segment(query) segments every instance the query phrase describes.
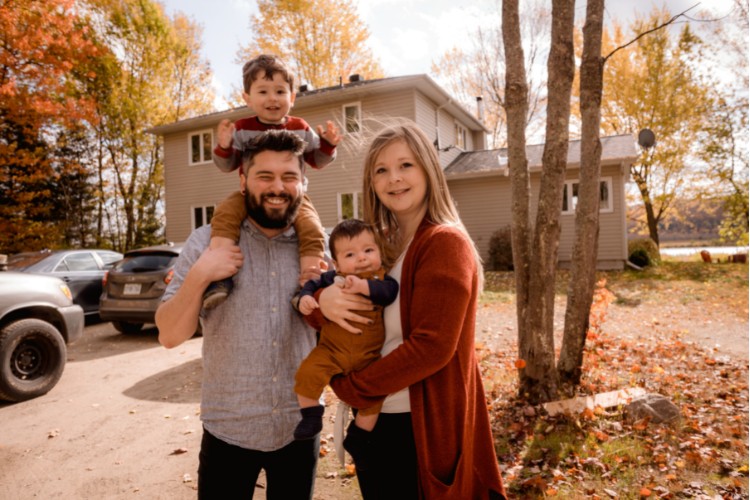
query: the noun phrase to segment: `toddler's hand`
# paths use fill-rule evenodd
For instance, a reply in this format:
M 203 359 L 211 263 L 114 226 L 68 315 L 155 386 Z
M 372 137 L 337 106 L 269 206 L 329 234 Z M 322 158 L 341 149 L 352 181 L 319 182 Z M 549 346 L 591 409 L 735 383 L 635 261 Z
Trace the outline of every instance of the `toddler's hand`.
M 232 144 L 232 139 L 235 128 L 234 124 L 228 119 L 222 119 L 217 128 L 217 138 L 218 144 L 221 148 L 225 149 L 229 149 Z
M 309 280 L 319 278 L 322 272 L 324 272 L 327 268 L 325 261 L 317 257 L 311 256 L 302 256 L 300 259 L 300 270 L 299 283 L 302 287 Z
M 319 136 L 326 140 L 329 143 L 334 146 L 338 145 L 342 138 L 339 131 L 338 127 L 330 120 L 326 122 L 326 127 L 325 131 L 320 124 L 317 128 Z

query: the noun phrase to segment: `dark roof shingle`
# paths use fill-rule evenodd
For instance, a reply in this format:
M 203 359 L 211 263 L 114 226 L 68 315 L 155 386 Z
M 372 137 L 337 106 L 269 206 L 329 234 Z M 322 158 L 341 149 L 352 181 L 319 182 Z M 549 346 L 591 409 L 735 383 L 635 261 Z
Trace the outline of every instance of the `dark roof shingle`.
M 462 152 L 445 170 L 446 177 L 451 178 L 480 175 L 507 175 L 507 148 L 489 150 Z M 637 158 L 636 141 L 631 135 L 601 137 L 602 149 L 601 163 L 632 162 Z M 529 170 L 541 169 L 544 144 L 528 145 L 526 149 Z M 568 165 L 580 165 L 580 140 L 570 141 L 568 152 Z

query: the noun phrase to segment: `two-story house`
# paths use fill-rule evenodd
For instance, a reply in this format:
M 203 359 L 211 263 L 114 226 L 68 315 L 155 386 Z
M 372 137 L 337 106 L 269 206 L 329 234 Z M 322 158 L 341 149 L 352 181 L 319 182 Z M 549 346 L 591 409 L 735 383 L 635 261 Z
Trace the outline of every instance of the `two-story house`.
M 406 118 L 415 121 L 434 141 L 453 196 L 463 221 L 485 258 L 490 237 L 496 230 L 511 224 L 511 198 L 505 150 L 486 150 L 487 130 L 481 121 L 481 100 L 474 111 L 468 111 L 427 75 L 415 75 L 369 80 L 352 75 L 347 82 L 337 86 L 314 90 L 300 88 L 291 114 L 304 118 L 313 128 L 332 119 L 345 134 L 334 162 L 321 170 L 307 169 L 308 193 L 320 215 L 323 225 L 329 228 L 344 218 L 361 217 L 362 161 L 368 138 L 389 120 Z M 156 127 L 150 131 L 164 137 L 166 236 L 169 241 L 184 241 L 192 229 L 210 221 L 215 206 L 231 192 L 239 188 L 239 175 L 222 173 L 213 165 L 211 157 L 217 123 L 225 117 L 233 121 L 248 114 L 249 109 L 242 107 Z M 601 222 L 599 252 L 599 267 L 621 269 L 627 257 L 627 240 L 625 212 L 625 187 L 630 165 L 636 158 L 635 141 L 630 135 L 602 138 Z M 562 227 L 559 261 L 563 266 L 571 260 L 580 149 L 579 141 L 572 141 L 569 149 L 567 179 L 561 217 Z M 527 147 L 533 194 L 538 191 L 543 145 Z

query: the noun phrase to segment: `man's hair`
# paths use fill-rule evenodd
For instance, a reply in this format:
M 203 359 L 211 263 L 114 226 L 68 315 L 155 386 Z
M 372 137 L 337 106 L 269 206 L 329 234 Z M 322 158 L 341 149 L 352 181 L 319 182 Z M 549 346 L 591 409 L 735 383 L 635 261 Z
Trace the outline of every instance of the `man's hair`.
M 305 147 L 305 141 L 293 132 L 282 129 L 272 129 L 264 132 L 254 138 L 243 148 L 242 155 L 242 171 L 246 176 L 251 166 L 252 168 L 256 155 L 264 151 L 288 152 L 298 157 L 301 170 L 304 174 L 304 160 L 303 155 Z
M 294 74 L 284 62 L 272 55 L 263 54 L 256 57 L 247 62 L 243 67 L 242 73 L 243 77 L 243 85 L 245 93 L 249 93 L 251 86 L 257 79 L 261 71 L 263 71 L 265 80 L 272 80 L 275 73 L 280 73 L 285 81 L 289 84 L 291 92 L 294 92 Z
M 337 254 L 335 247 L 336 242 L 345 238 L 347 239 L 351 239 L 365 232 L 369 232 L 376 236 L 372 226 L 359 219 L 346 219 L 336 225 L 332 231 L 329 238 L 329 248 L 333 259 L 336 260 Z

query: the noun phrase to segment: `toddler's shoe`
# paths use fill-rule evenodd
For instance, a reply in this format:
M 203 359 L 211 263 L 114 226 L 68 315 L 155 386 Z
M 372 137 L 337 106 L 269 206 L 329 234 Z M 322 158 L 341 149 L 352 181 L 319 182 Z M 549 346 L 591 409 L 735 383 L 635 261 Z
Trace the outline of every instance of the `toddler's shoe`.
M 318 405 L 313 407 L 303 408 L 300 410 L 302 417 L 294 432 L 294 436 L 295 440 L 313 439 L 322 429 L 322 419 L 324 412 L 324 406 Z
M 231 278 L 222 279 L 224 280 L 212 282 L 208 287 L 204 293 L 202 307 L 207 310 L 212 309 L 224 302 L 233 289 L 233 282 Z
M 371 437 L 371 431 L 366 431 L 356 426 L 354 420 L 348 425 L 346 436 L 343 442 L 343 447 L 351 456 L 357 469 L 363 471 L 369 469 L 371 465 L 370 450 L 373 445 Z

